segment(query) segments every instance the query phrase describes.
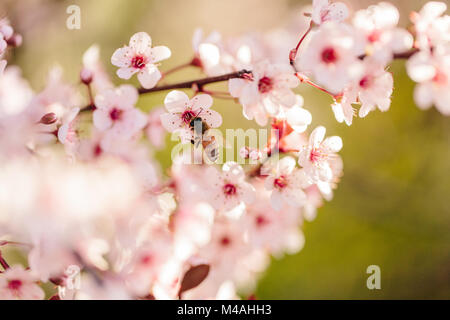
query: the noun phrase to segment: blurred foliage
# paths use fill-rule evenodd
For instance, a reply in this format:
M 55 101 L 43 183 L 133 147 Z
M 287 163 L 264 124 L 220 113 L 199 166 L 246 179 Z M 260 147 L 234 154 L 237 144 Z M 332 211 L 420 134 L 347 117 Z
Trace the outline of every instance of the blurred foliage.
M 340 135 L 345 142 L 341 154 L 344 160 L 345 173 L 332 201 L 320 209 L 316 220 L 304 225 L 306 241 L 304 249 L 298 254 L 274 261 L 262 278 L 256 292 L 257 298 L 276 299 L 353 299 L 450 298 L 450 213 L 449 202 L 450 180 L 450 120 L 433 110 L 421 111 L 415 105 L 412 98 L 413 84 L 404 72 L 404 62 L 397 62 L 390 68 L 395 77 L 395 86 L 391 108 L 387 113 L 372 112 L 364 119 L 356 119 L 351 127 L 336 122 L 330 107 L 331 99 L 323 93 L 302 85 L 298 90 L 305 98 L 305 105 L 313 114 L 312 128 L 318 125 L 326 125 L 329 135 Z M 203 27 L 205 31 L 218 30 L 227 35 L 250 31 L 263 31 L 273 27 L 281 27 L 296 8 L 298 1 L 246 1 L 231 0 L 226 2 L 201 0 L 185 1 L 151 1 L 99 0 L 93 1 L 5 0 L 1 7 L 24 36 L 24 45 L 10 57 L 11 64 L 18 64 L 35 89 L 43 88 L 46 71 L 56 62 L 64 68 L 66 80 L 77 84 L 82 54 L 93 43 L 100 44 L 102 59 L 115 82 L 119 82 L 109 61 L 113 50 L 125 44 L 134 32 L 145 31 L 151 35 L 154 43 L 167 45 L 172 49 L 173 57 L 162 64 L 163 71 L 191 59 L 191 36 L 196 26 Z M 255 123 L 243 119 L 241 106 L 227 100 L 215 100 L 214 109 L 222 113 L 224 119 L 223 128 L 247 128 L 256 127 Z M 80 4 L 82 17 L 82 30 L 69 30 L 65 27 L 66 9 L 69 4 Z M 381 266 L 381 290 L 368 290 L 366 286 L 366 268 L 373 264 Z M 141 97 L 139 105 L 144 111 L 162 104 L 165 92 Z M 412 10 L 418 10 L 424 1 L 394 1 L 404 17 Z M 167 137 L 169 148 L 155 154 L 164 169 L 170 166 L 170 145 L 175 144 Z M 200 73 L 196 69 L 169 76 L 167 82 L 198 77 Z M 376 1 L 351 2 L 356 6 L 365 6 Z

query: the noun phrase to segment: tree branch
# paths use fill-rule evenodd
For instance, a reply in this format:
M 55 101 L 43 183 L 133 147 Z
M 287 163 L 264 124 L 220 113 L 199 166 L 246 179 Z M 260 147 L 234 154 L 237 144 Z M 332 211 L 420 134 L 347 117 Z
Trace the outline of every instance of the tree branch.
M 181 89 L 185 88 L 190 89 L 197 86 L 198 91 L 202 91 L 203 86 L 212 83 L 220 82 L 235 78 L 242 78 L 251 76 L 252 72 L 246 69 L 235 72 L 226 74 L 219 76 L 211 77 L 200 79 L 183 82 L 156 87 L 150 89 L 138 88 L 139 94 L 144 94 L 154 92 L 170 90 L 175 89 Z
M 199 79 L 178 83 L 172 84 L 156 87 L 150 89 L 140 88 L 138 90 L 139 94 L 144 94 L 149 93 L 169 90 L 176 89 L 194 89 L 198 92 L 202 92 L 204 86 L 208 84 L 220 82 L 235 78 L 243 78 L 252 79 L 252 71 L 243 69 L 239 71 L 226 74 L 218 76 Z M 83 112 L 95 110 L 95 105 L 90 104 L 80 109 L 80 112 Z

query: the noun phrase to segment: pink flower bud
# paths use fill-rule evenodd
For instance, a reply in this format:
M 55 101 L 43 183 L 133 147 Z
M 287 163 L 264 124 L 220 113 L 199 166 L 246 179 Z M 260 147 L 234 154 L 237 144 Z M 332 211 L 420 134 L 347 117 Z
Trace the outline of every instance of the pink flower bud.
M 83 83 L 87 85 L 88 85 L 92 82 L 93 78 L 93 74 L 89 69 L 83 68 L 80 73 L 80 78 Z
M 57 118 L 55 113 L 51 112 L 46 114 L 40 119 L 39 123 L 41 123 L 47 125 L 52 124 L 57 121 Z

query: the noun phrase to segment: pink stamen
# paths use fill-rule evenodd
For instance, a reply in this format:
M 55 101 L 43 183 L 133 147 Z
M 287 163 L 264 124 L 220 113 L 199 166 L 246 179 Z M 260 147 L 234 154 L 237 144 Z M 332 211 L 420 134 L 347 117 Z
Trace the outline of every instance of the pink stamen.
M 235 185 L 228 183 L 223 188 L 223 192 L 224 192 L 226 196 L 232 196 L 236 194 L 237 190 L 235 186 Z
M 264 76 L 266 77 L 261 78 L 258 83 L 258 88 L 259 92 L 264 93 L 266 93 L 272 90 L 273 86 L 273 82 L 271 78 Z
M 282 189 L 286 187 L 287 185 L 287 179 L 283 176 L 279 176 L 281 177 L 276 178 L 273 183 L 275 188 L 280 189 Z
M 8 289 L 16 291 L 19 290 L 22 285 L 22 281 L 21 280 L 13 279 L 15 280 L 10 280 L 8 283 Z
M 144 57 L 140 55 L 137 55 L 133 57 L 131 63 L 132 67 L 139 69 L 143 69 L 146 65 L 146 61 L 145 57 Z
M 331 47 L 326 47 L 322 52 L 321 57 L 323 62 L 327 64 L 330 64 L 336 62 L 338 58 L 337 53 L 335 49 Z

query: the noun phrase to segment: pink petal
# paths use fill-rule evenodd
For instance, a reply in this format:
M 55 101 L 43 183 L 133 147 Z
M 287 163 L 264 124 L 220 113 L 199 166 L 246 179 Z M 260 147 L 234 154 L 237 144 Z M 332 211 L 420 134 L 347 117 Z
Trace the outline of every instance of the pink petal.
M 109 115 L 109 113 L 110 112 L 98 109 L 93 112 L 93 122 L 95 127 L 101 131 L 105 131 L 111 127 L 113 123 Z
M 116 73 L 119 78 L 126 79 L 126 80 L 130 79 L 133 75 L 139 71 L 138 69 L 130 67 L 123 67 L 119 69 L 118 69 Z
M 124 47 L 116 50 L 113 54 L 111 58 L 111 63 L 116 66 L 119 67 L 126 67 L 130 66 L 131 60 L 134 53 L 129 47 Z
M 169 48 L 165 46 L 155 46 L 157 47 L 153 47 L 150 52 L 151 62 L 156 62 L 167 59 L 171 56 L 171 52 Z
M 205 109 L 207 110 L 203 110 L 199 116 L 201 118 L 205 121 L 210 128 L 216 128 L 220 127 L 222 123 L 222 119 L 221 115 L 217 112 L 213 110 Z
M 129 44 L 130 47 L 134 49 L 136 53 L 143 54 L 151 47 L 151 37 L 145 32 L 138 32 L 131 37 Z
M 185 125 L 181 118 L 179 114 L 169 113 L 165 113 L 160 116 L 162 126 L 169 132 L 173 132 L 184 127 Z
M 168 111 L 173 113 L 176 112 L 183 112 L 188 106 L 189 108 L 190 101 L 189 97 L 183 92 L 178 90 L 174 90 L 170 92 L 169 92 L 165 98 L 164 102 L 165 106 Z
M 207 109 L 208 109 L 212 106 L 213 102 L 213 100 L 211 96 L 207 94 L 199 94 L 195 96 L 190 100 L 191 102 L 191 106 L 193 110 L 199 110 L 200 108 L 204 110 Z
M 156 67 L 152 66 L 148 66 L 138 74 L 138 79 L 140 83 L 144 88 L 149 89 L 155 87 L 157 83 L 161 78 L 161 74 L 159 70 Z

